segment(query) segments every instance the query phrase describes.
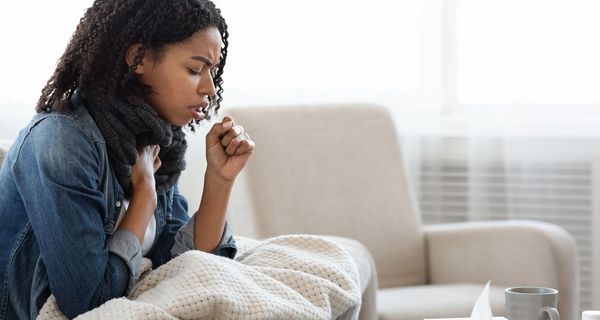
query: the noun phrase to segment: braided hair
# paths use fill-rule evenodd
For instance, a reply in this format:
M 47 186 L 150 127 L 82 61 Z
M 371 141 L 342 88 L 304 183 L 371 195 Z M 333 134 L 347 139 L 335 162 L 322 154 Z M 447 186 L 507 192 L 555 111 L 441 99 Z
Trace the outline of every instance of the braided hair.
M 218 8 L 209 0 L 95 0 L 92 6 L 86 10 L 68 44 L 65 51 L 59 60 L 55 71 L 43 89 L 36 107 L 37 113 L 65 109 L 69 104 L 69 100 L 77 87 L 85 88 L 87 95 L 94 95 L 94 100 L 107 101 L 116 94 L 132 95 L 140 98 L 153 91 L 151 87 L 142 83 L 134 73 L 147 49 L 160 55 L 165 45 L 184 41 L 198 31 L 213 27 L 217 28 L 221 34 L 223 45 L 219 62 L 213 75 L 213 80 L 216 90 L 216 97 L 211 97 L 209 107 L 204 112 L 207 119 L 220 108 L 222 97 L 222 76 L 226 60 L 228 44 L 227 25 Z M 125 58 L 128 48 L 135 43 L 141 44 L 136 54 L 133 65 L 127 66 Z

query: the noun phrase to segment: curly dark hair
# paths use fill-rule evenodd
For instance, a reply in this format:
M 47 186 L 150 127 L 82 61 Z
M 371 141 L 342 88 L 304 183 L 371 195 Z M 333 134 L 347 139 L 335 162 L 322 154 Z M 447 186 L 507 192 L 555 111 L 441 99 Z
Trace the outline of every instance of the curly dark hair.
M 153 91 L 151 87 L 142 83 L 134 71 L 147 50 L 160 54 L 164 50 L 164 45 L 184 41 L 198 31 L 215 26 L 221 34 L 223 45 L 219 62 L 213 75 L 213 80 L 216 90 L 216 97 L 210 97 L 210 107 L 204 111 L 207 118 L 219 109 L 222 98 L 222 76 L 227 57 L 228 39 L 227 25 L 218 8 L 210 0 L 95 0 L 92 6 L 86 10 L 62 56 L 59 60 L 55 71 L 43 89 L 36 108 L 37 112 L 63 109 L 69 105 L 69 99 L 78 87 L 83 88 L 87 96 L 93 95 L 96 101 L 106 101 L 116 94 L 132 95 L 141 97 Z M 136 54 L 134 63 L 131 67 L 126 64 L 125 56 L 129 47 L 136 43 L 142 44 Z

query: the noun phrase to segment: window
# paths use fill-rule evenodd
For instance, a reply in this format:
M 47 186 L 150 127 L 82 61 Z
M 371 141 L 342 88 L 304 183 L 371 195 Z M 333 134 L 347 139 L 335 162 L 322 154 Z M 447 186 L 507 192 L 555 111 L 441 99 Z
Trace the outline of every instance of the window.
M 593 0 L 574 0 L 570 1 L 556 0 L 510 0 L 502 1 L 480 0 L 457 0 L 456 5 L 456 59 L 457 103 L 464 105 L 487 105 L 491 104 L 514 105 L 580 105 L 600 103 L 600 2 Z
M 339 102 L 362 101 L 391 104 L 398 99 L 418 101 L 424 90 L 424 83 L 428 78 L 422 73 L 426 63 L 424 30 L 427 24 L 427 1 L 404 0 L 396 1 L 376 0 L 372 1 L 344 0 L 285 2 L 270 0 L 247 1 L 243 0 L 221 0 L 215 2 L 222 10 L 230 29 L 230 47 L 225 76 L 225 105 L 292 104 L 316 102 Z M 7 45 L 0 53 L 0 112 L 19 110 L 31 111 L 84 11 L 93 1 L 37 1 L 32 2 L 5 1 L 0 4 L 0 40 Z
M 231 33 L 231 44 L 226 73 L 227 99 L 234 105 L 255 104 L 297 104 L 315 102 L 338 102 L 361 101 L 387 103 L 410 96 L 413 102 L 423 89 L 425 57 L 424 50 L 427 1 L 402 0 L 398 1 L 375 0 L 367 2 L 355 0 L 327 0 L 286 1 L 264 0 L 253 1 L 237 0 L 222 0 L 217 2 L 227 20 Z
M 521 110 L 523 106 L 550 105 L 567 106 L 572 113 L 572 106 L 597 106 L 600 102 L 600 91 L 595 88 L 600 82 L 600 17 L 600 2 L 593 0 L 501 0 L 376 0 L 370 1 L 342 0 L 287 2 L 272 0 L 216 0 L 230 26 L 230 48 L 226 70 L 224 105 L 277 105 L 315 103 L 365 102 L 382 104 L 409 115 L 446 110 L 451 114 L 467 107 L 483 109 L 500 104 L 504 110 Z M 49 77 L 84 11 L 93 1 L 36 1 L 31 2 L 5 1 L 0 3 L 0 40 L 4 45 L 0 53 L 0 114 L 3 120 L 14 114 L 31 114 L 41 89 Z

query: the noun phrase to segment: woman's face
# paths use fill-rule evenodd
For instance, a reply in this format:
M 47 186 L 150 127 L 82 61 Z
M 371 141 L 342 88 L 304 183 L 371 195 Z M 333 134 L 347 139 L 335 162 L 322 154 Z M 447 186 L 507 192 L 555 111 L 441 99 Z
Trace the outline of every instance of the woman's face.
M 211 27 L 197 32 L 187 40 L 180 43 L 166 45 L 158 60 L 151 54 L 145 54 L 141 63 L 135 71 L 141 78 L 142 82 L 152 87 L 153 92 L 144 98 L 147 103 L 154 108 L 165 121 L 173 125 L 183 126 L 193 119 L 200 120 L 204 118 L 202 110 L 208 108 L 209 98 L 216 95 L 212 76 L 219 61 L 221 50 L 221 36 L 217 28 Z

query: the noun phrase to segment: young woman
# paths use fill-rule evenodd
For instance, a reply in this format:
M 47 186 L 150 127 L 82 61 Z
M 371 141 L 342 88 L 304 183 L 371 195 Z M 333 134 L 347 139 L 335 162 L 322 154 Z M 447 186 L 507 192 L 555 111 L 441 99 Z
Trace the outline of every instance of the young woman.
M 232 184 L 254 150 L 254 142 L 229 116 L 212 126 L 206 138 L 207 165 L 201 202 L 195 214 L 189 220 L 186 200 L 179 193 L 177 182 L 185 163 L 186 142 L 182 127 L 207 119 L 217 111 L 222 98 L 222 77 L 227 55 L 228 39 L 227 26 L 219 10 L 209 0 L 96 0 L 82 18 L 55 71 L 43 91 L 36 109 L 38 113 L 20 133 L 9 152 L 0 173 L 0 319 L 35 318 L 47 298 L 52 294 L 65 315 L 72 318 L 96 307 L 109 299 L 126 295 L 140 275 L 141 257 L 151 258 L 155 268 L 187 250 L 200 250 L 233 258 L 237 248 L 225 221 L 225 212 Z

